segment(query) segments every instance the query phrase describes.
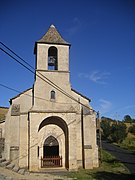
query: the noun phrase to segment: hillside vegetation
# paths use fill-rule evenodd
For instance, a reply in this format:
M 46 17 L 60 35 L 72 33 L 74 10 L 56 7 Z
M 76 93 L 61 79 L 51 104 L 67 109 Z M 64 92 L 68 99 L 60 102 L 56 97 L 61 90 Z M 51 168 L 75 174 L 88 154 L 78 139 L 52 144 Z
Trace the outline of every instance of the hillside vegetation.
M 122 121 L 114 120 L 113 120 L 109 118 L 103 117 L 101 118 L 101 122 L 100 127 L 101 125 L 102 139 L 103 139 L 115 144 L 121 147 L 129 150 L 130 151 L 135 152 L 135 119 L 133 119 L 128 115 L 126 115 Z
M 5 120 L 6 113 L 8 112 L 8 108 L 6 107 L 0 107 L 0 121 L 1 123 L 4 119 Z

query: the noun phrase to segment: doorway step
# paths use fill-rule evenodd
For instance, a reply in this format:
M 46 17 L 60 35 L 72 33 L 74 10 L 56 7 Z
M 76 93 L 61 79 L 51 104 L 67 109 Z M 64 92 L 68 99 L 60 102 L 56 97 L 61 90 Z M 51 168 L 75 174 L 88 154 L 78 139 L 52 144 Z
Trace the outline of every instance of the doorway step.
M 0 158 L 0 167 L 4 167 L 5 168 L 13 171 L 22 175 L 27 174 L 28 175 L 29 174 L 28 170 L 27 170 L 24 168 L 18 168 L 20 167 L 14 164 L 14 163 L 3 158 Z

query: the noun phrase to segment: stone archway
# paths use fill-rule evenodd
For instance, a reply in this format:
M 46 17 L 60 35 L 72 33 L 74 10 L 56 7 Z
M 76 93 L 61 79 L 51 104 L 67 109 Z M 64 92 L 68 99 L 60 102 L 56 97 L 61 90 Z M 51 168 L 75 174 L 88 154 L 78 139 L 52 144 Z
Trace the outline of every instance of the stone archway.
M 69 140 L 68 127 L 66 123 L 62 118 L 56 116 L 52 116 L 50 117 L 49 117 L 43 120 L 39 126 L 38 131 L 38 132 L 45 126 L 50 125 L 52 124 L 57 126 L 61 128 L 64 134 L 65 140 L 65 168 L 68 169 L 69 169 Z

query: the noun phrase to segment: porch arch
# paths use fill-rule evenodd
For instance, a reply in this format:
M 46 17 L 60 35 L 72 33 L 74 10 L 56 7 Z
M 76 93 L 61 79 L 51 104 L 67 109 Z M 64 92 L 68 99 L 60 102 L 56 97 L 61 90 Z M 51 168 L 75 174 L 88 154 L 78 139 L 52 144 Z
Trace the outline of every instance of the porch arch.
M 57 116 L 53 116 L 49 117 L 45 119 L 41 122 L 39 126 L 38 131 L 39 133 L 40 129 L 41 129 L 45 126 L 52 124 L 59 126 L 63 131 L 65 136 L 65 165 L 66 169 L 69 169 L 69 136 L 68 127 L 65 121 L 61 118 Z

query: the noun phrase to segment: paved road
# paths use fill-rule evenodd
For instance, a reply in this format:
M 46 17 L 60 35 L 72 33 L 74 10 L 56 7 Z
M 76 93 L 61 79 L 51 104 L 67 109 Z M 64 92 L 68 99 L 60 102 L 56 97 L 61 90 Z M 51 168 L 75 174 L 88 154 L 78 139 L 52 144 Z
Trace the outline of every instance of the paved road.
M 103 140 L 102 145 L 103 149 L 109 152 L 113 155 L 125 165 L 129 170 L 131 174 L 135 174 L 135 154 L 123 149 L 121 149 L 121 148 L 111 144 L 104 141 Z

